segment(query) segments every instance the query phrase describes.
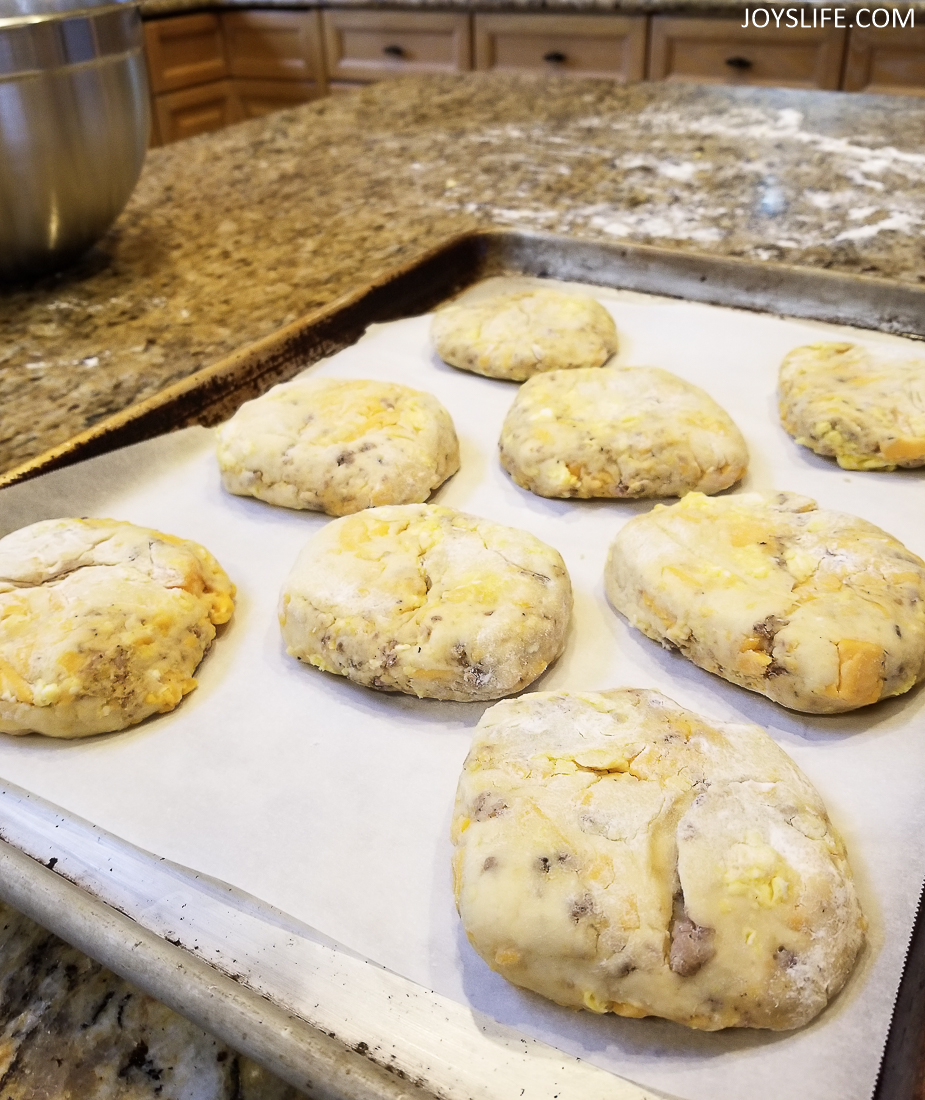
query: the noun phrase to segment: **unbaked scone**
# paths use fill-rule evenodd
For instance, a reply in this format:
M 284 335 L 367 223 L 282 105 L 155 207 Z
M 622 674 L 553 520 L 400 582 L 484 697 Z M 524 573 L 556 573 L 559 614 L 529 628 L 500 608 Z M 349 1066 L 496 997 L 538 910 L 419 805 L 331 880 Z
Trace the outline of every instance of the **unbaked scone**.
M 681 652 L 699 666 L 795 710 L 814 713 L 840 713 L 906 692 L 925 677 L 925 563 L 890 535 L 860 517 L 819 509 L 813 500 L 790 493 L 749 493 L 719 499 L 691 493 L 674 506 L 657 505 L 652 511 L 629 521 L 614 538 L 606 567 L 606 591 L 613 605 L 645 634 Z
M 709 722 L 654 691 L 623 689 L 599 693 L 535 692 L 490 707 L 479 724 L 458 788 L 453 824 L 455 892 L 463 924 L 474 949 L 503 977 L 564 1005 L 634 1017 L 661 1016 L 704 1031 L 736 1026 L 783 1030 L 801 1026 L 818 1014 L 845 983 L 863 943 L 865 926 L 844 849 L 818 794 L 788 756 L 757 726 Z
M 617 335 L 613 319 L 606 309 L 592 298 L 553 290 L 538 289 L 497 295 L 469 303 L 464 302 L 441 309 L 432 318 L 432 336 L 439 356 L 451 366 L 495 378 L 522 381 L 538 373 L 560 369 L 601 366 L 617 351 Z
M 728 488 L 745 474 L 749 457 L 743 437 L 727 413 L 701 389 L 658 367 L 556 371 L 532 377 L 521 387 L 503 425 L 500 441 L 500 461 L 518 485 L 544 497 L 602 497 L 625 498 L 680 496 L 692 489 L 712 494 Z
M 325 671 L 343 675 L 365 686 L 435 699 L 467 701 L 493 699 L 521 690 L 543 672 L 563 650 L 572 601 L 569 577 L 560 554 L 530 534 L 441 506 L 412 505 L 375 508 L 328 524 L 305 545 L 281 593 L 279 617 L 288 653 Z
M 847 343 L 822 343 L 796 348 L 783 359 L 779 377 L 780 414 L 785 429 L 800 444 L 823 456 L 835 457 L 841 467 L 853 470 L 888 470 L 925 465 L 925 358 L 913 359 L 877 355 L 864 347 Z
M 216 634 L 214 629 L 232 616 L 234 587 L 212 555 L 199 544 L 112 519 L 66 519 L 42 521 L 0 538 L 0 732 L 19 734 L 33 732 L 64 738 L 111 732 L 136 724 L 154 713 L 171 711 L 197 684 L 192 675 Z
M 459 467 L 459 447 L 450 414 L 432 395 L 395 383 L 323 378 L 302 378 L 277 386 L 255 400 L 245 403 L 218 431 L 218 459 L 225 489 L 239 495 L 248 495 L 287 508 L 323 511 L 339 517 L 373 506 L 422 502 Z

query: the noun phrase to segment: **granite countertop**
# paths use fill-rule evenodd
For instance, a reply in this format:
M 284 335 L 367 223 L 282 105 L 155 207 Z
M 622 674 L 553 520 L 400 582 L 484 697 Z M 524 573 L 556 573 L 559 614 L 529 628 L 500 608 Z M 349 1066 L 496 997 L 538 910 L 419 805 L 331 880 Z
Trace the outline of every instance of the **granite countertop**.
M 102 243 L 70 272 L 3 293 L 0 302 L 0 470 L 5 470 L 376 276 L 450 234 L 478 226 L 508 225 L 610 240 L 627 239 L 693 250 L 822 266 L 916 282 L 925 279 L 922 229 L 925 224 L 925 103 L 912 99 L 764 89 L 646 83 L 622 88 L 609 82 L 472 74 L 388 82 L 152 151 L 130 204 Z
M 138 189 L 111 233 L 70 272 L 0 292 L 0 469 L 9 469 L 103 418 L 373 278 L 453 233 L 483 225 L 519 226 L 609 241 L 630 240 L 702 252 L 811 265 L 921 284 L 925 276 L 925 103 L 912 99 L 761 89 L 649 84 L 621 87 L 609 82 L 474 74 L 384 83 L 150 152 Z M 4 1100 L 187 1097 L 288 1100 L 295 1092 L 11 911 L 0 907 L 0 1094 Z

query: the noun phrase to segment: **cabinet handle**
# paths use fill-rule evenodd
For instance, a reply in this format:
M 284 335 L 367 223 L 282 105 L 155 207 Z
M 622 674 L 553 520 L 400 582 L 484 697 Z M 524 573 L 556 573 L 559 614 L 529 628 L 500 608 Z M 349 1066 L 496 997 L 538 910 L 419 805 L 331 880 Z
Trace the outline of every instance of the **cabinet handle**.
M 391 44 L 383 47 L 383 53 L 388 56 L 393 57 L 400 58 L 404 56 L 405 52 L 402 46 L 395 44 Z
M 735 56 L 725 59 L 725 64 L 731 68 L 743 71 L 752 68 L 753 63 L 750 59 L 740 56 Z
M 559 64 L 563 63 L 567 61 L 567 55 L 559 51 L 549 51 L 543 55 L 543 60 L 547 62 Z

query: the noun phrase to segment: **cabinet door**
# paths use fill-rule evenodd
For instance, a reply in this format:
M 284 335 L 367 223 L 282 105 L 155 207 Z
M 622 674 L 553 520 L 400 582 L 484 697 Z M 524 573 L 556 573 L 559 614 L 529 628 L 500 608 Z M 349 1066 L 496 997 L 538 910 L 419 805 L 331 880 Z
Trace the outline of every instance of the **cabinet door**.
M 327 9 L 322 14 L 327 75 L 331 80 L 368 82 L 400 74 L 468 71 L 471 67 L 470 19 L 468 15 L 442 12 Z
M 643 16 L 535 14 L 511 13 L 507 14 L 475 14 L 474 30 L 476 68 L 480 70 L 512 71 L 541 71 L 578 76 L 608 77 L 622 81 L 643 79 L 645 66 L 646 20 Z
M 652 18 L 649 73 L 650 79 L 687 80 L 720 83 L 737 83 L 829 89 L 839 88 L 846 33 L 842 28 L 814 28 L 770 27 L 759 29 L 741 27 L 742 19 L 693 19 L 659 16 Z
M 242 118 L 242 111 L 230 80 L 222 80 L 174 92 L 165 93 L 154 97 L 154 101 L 160 136 L 164 144 L 221 128 Z
M 276 111 L 308 102 L 324 94 L 318 83 L 286 80 L 260 80 L 245 78 L 234 78 L 233 84 L 244 118 L 260 117 Z
M 925 96 L 925 27 L 866 29 L 855 27 L 850 32 L 843 86 L 845 90 L 873 93 L 899 93 Z
M 195 15 L 175 16 L 149 21 L 144 24 L 145 44 L 152 94 L 168 92 L 221 79 L 228 74 L 219 19 L 215 14 L 204 13 Z
M 323 66 L 321 54 L 320 15 L 318 11 L 254 11 L 224 12 L 221 17 L 230 73 L 235 77 L 271 80 L 311 81 L 323 85 Z

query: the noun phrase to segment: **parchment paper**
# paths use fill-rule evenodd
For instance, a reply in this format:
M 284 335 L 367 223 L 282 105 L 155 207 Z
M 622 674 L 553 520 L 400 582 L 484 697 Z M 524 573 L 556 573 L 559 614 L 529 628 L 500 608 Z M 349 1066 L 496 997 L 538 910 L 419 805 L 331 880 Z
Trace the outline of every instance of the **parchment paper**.
M 922 690 L 840 717 L 802 717 L 712 676 L 632 630 L 606 603 L 601 577 L 608 544 L 623 522 L 652 503 L 550 501 L 517 488 L 497 463 L 497 437 L 517 386 L 453 370 L 438 361 L 428 345 L 429 319 L 421 317 L 374 328 L 359 344 L 310 370 L 331 376 L 388 379 L 429 390 L 451 410 L 461 441 L 462 469 L 433 499 L 530 531 L 563 553 L 575 588 L 575 609 L 566 653 L 532 688 L 653 687 L 709 718 L 758 722 L 789 752 L 818 788 L 846 842 L 870 927 L 869 945 L 846 989 L 814 1023 L 796 1033 L 696 1033 L 662 1020 L 624 1020 L 565 1010 L 506 984 L 473 953 L 459 927 L 451 894 L 448 829 L 457 776 L 484 705 L 444 703 L 378 694 L 287 658 L 276 621 L 277 594 L 302 544 L 328 520 L 317 514 L 291 512 L 223 493 L 213 454 L 213 432 L 191 428 L 0 492 L 0 534 L 51 515 L 109 515 L 203 542 L 238 584 L 238 610 L 199 670 L 199 688 L 175 711 L 127 732 L 67 743 L 32 737 L 0 739 L 0 775 L 147 850 L 245 890 L 408 978 L 620 1075 L 689 1100 L 859 1099 L 871 1095 L 925 869 L 925 743 Z M 849 473 L 795 445 L 778 424 L 775 393 L 777 368 L 784 353 L 801 343 L 844 338 L 899 347 L 899 338 L 629 293 L 588 288 L 616 317 L 621 342 L 618 364 L 662 366 L 704 387 L 731 413 L 748 440 L 752 462 L 742 490 L 790 489 L 814 497 L 825 507 L 854 512 L 885 528 L 919 554 L 925 554 L 922 472 Z

